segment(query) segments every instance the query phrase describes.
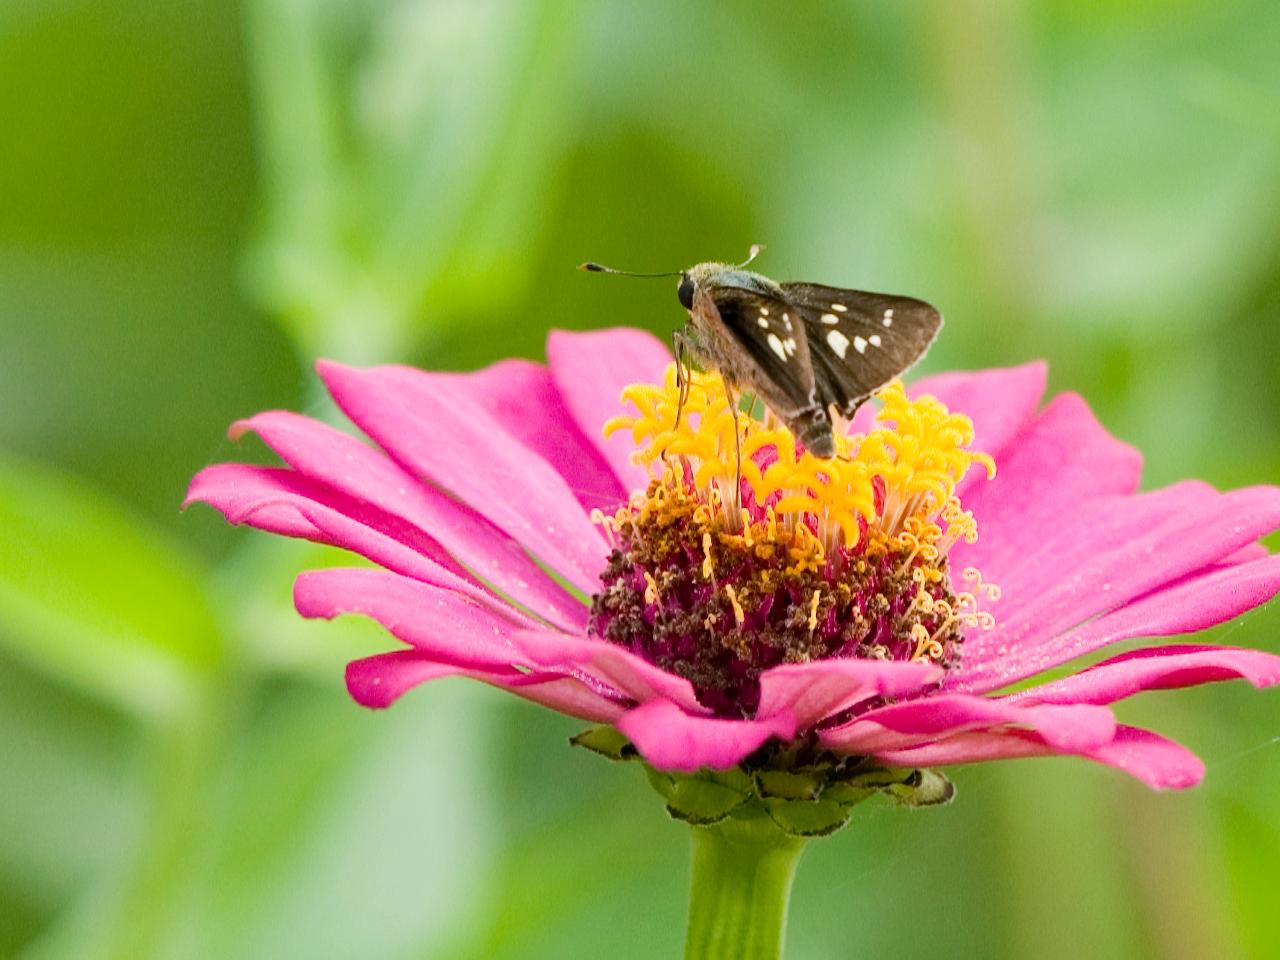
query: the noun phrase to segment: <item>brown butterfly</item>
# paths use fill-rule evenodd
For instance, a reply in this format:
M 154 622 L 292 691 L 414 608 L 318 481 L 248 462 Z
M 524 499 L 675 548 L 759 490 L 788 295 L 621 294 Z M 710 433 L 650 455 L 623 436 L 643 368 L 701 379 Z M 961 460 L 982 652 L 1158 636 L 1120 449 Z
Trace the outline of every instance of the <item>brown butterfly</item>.
M 928 303 L 914 298 L 846 289 L 807 282 L 778 283 L 746 268 L 762 248 L 755 246 L 743 264 L 701 263 L 680 272 L 677 297 L 690 316 L 686 327 L 672 335 L 679 364 L 687 351 L 707 369 L 719 371 L 728 389 L 752 393 L 777 414 L 807 449 L 818 457 L 834 457 L 833 417 L 849 418 L 880 387 L 906 371 L 925 354 L 943 324 L 941 314 Z M 673 276 L 678 274 L 635 274 L 585 262 L 579 269 L 634 276 Z

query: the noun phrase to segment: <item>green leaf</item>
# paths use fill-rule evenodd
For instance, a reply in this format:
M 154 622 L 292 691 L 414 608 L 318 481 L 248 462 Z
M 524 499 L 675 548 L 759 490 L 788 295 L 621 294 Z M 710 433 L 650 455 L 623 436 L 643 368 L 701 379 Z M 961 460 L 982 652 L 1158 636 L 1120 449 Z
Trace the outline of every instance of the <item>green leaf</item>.
M 145 715 L 170 715 L 191 692 L 194 680 L 216 667 L 222 655 L 219 631 L 196 563 L 162 535 L 88 485 L 34 463 L 0 459 L 0 642 L 15 656 L 81 690 L 124 709 Z
M 388 711 L 363 711 L 342 694 L 338 676 L 324 689 L 291 684 L 257 712 L 243 717 L 233 734 L 234 756 L 223 770 L 226 792 L 213 803 L 202 827 L 208 838 L 207 858 L 193 872 L 197 891 L 194 917 L 177 916 L 168 931 L 175 944 L 197 943 L 187 957 L 437 957 L 443 944 L 475 927 L 486 908 L 485 883 L 502 830 L 496 829 L 495 738 L 499 732 L 501 697 L 477 684 L 458 682 L 417 691 Z M 172 957 L 176 948 L 148 955 Z

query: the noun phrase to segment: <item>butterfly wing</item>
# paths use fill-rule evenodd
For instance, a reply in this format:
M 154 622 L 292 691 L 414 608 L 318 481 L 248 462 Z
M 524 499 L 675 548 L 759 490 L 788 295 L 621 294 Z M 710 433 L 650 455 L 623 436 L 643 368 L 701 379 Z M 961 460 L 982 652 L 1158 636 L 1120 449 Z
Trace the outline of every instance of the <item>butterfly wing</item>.
M 803 282 L 780 285 L 790 305 L 789 315 L 804 321 L 817 398 L 824 408 L 833 405 L 843 417 L 851 417 L 859 405 L 884 384 L 901 375 L 925 355 L 942 325 L 942 315 L 927 302 L 912 298 L 837 288 Z
M 759 290 L 717 285 L 699 291 L 694 302 L 695 322 L 709 360 L 739 386 L 755 394 L 784 417 L 815 406 L 815 383 L 804 323 L 787 301 Z

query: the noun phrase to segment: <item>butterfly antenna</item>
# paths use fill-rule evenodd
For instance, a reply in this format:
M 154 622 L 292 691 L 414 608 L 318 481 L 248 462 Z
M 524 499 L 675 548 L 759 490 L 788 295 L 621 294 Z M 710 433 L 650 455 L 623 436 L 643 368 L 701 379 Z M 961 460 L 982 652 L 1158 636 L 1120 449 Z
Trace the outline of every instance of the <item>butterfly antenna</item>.
M 586 262 L 579 265 L 578 269 L 583 271 L 603 273 L 640 278 L 656 278 L 680 276 L 682 271 L 651 273 L 646 273 L 627 271 L 609 267 L 595 262 Z
M 736 266 L 739 268 L 745 267 L 755 260 L 765 247 L 760 244 L 753 244 L 749 249 L 749 254 L 746 260 Z

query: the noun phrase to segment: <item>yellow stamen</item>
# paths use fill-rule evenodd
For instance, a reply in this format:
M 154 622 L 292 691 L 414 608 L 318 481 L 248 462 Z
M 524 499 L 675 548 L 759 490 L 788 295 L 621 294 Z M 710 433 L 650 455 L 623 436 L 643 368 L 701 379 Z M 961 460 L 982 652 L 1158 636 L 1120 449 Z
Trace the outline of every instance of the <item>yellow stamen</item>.
M 644 596 L 646 603 L 651 604 L 657 603 L 659 599 L 658 585 L 654 577 L 648 571 L 644 571 L 644 577 L 646 584 L 646 588 Z
M 911 632 L 912 639 L 916 641 L 915 649 L 910 659 L 914 661 L 940 661 L 945 655 L 944 647 L 929 632 L 922 624 L 917 623 L 912 625 Z
M 740 602 L 732 585 L 725 585 L 725 593 L 729 600 L 734 613 L 736 623 L 740 626 L 745 622 L 745 612 Z
M 628 429 L 637 447 L 636 460 L 671 483 L 684 483 L 686 465 L 693 488 L 725 515 L 725 526 L 749 538 L 774 540 L 780 520 L 788 530 L 814 532 L 814 547 L 806 550 L 805 563 L 821 562 L 821 551 L 841 542 L 851 548 L 870 531 L 907 545 L 909 552 L 931 562 L 961 539 L 971 543 L 977 534 L 976 524 L 954 496 L 955 487 L 971 466 L 979 463 L 991 477 L 996 468 L 991 456 L 967 449 L 973 438 L 972 422 L 928 395 L 909 399 L 901 383 L 894 380 L 879 392 L 878 426 L 864 435 L 835 434 L 836 457 L 826 460 L 798 450 L 794 436 L 768 414 L 764 422 L 740 413 L 737 437 L 726 391 L 718 375 L 691 371 L 679 423 L 675 416 L 680 404 L 674 363 L 668 368 L 662 385 L 636 384 L 624 388 L 623 397 L 636 414 L 612 418 L 605 426 L 606 435 Z M 742 478 L 759 508 L 766 508 L 766 519 L 752 522 L 750 510 L 735 508 L 733 492 L 739 469 L 738 447 Z M 883 485 L 883 500 L 877 505 L 877 484 Z
M 694 611 L 709 634 L 710 651 L 728 646 L 745 663 L 755 663 L 751 637 L 727 624 L 730 611 L 739 629 L 750 614 L 764 635 L 787 638 L 783 656 L 789 663 L 829 654 L 850 641 L 828 628 L 819 611 L 838 611 L 837 624 L 858 623 L 865 637 L 858 656 L 903 658 L 954 667 L 966 629 L 990 629 L 995 620 L 978 602 L 998 600 L 1000 591 L 971 567 L 962 573 L 969 589 L 953 592 L 947 554 L 957 543 L 977 540 L 977 522 L 956 497 L 957 486 L 976 463 L 993 477 L 996 465 L 989 455 L 971 450 L 973 422 L 927 394 L 911 400 L 900 381 L 889 382 L 876 396 L 881 406 L 868 432 L 848 435 L 842 421 L 834 432 L 835 457 L 823 459 L 800 449 L 792 432 L 766 407 L 758 420 L 747 408 L 735 417 L 721 376 L 691 371 L 681 388 L 672 364 L 660 385 L 632 384 L 621 394 L 634 413 L 610 419 L 604 433 L 628 432 L 637 447 L 632 459 L 647 469 L 652 480 L 611 515 L 591 513 L 622 562 L 644 571 L 644 602 L 661 607 L 664 631 L 685 634 L 690 630 L 678 617 L 682 608 Z M 712 585 L 712 600 L 682 594 L 691 577 Z M 856 592 L 871 584 L 880 592 L 859 599 Z M 602 619 L 618 615 L 602 601 Z M 661 596 L 659 578 L 670 594 Z

